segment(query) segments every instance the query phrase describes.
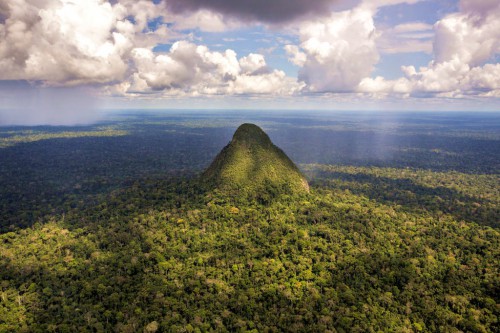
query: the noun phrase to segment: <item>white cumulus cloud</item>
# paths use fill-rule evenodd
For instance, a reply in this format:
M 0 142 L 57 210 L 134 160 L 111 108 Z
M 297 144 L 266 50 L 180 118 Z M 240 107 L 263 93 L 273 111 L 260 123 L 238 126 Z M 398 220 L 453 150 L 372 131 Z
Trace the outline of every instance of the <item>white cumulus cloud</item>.
M 370 74 L 380 58 L 376 46 L 376 39 L 377 35 L 374 24 L 372 10 L 362 6 L 353 9 L 340 12 L 334 12 L 329 16 L 320 20 L 302 22 L 298 29 L 300 40 L 300 48 L 295 45 L 288 45 L 284 48 L 290 56 L 293 63 L 302 67 L 299 73 L 299 79 L 305 82 L 309 90 L 318 92 L 335 91 L 351 91 L 355 89 L 362 79 Z
M 170 96 L 265 94 L 285 96 L 310 93 L 344 93 L 397 94 L 407 96 L 500 96 L 500 64 L 495 62 L 500 51 L 500 2 L 496 0 L 460 0 L 459 12 L 446 15 L 433 26 L 420 22 L 407 22 L 391 27 L 376 27 L 374 16 L 381 7 L 403 4 L 411 5 L 422 0 L 322 0 L 314 5 L 295 0 L 292 7 L 267 9 L 268 2 L 260 0 L 258 8 L 230 1 L 206 3 L 202 1 L 100 0 L 0 0 L 0 80 L 23 80 L 34 82 L 36 86 L 96 86 L 107 94 L 134 97 L 147 95 L 157 97 Z M 281 42 L 290 62 L 299 67 L 298 78 L 289 77 L 283 71 L 269 67 L 264 54 L 276 62 L 276 54 L 261 49 L 240 57 L 233 50 L 215 51 L 202 44 L 200 31 L 221 32 L 247 25 L 285 33 L 288 42 Z M 402 68 L 403 77 L 393 80 L 370 76 L 381 55 L 404 52 L 426 52 L 435 58 L 425 67 L 416 68 L 410 64 Z M 167 52 L 156 51 L 174 42 Z M 186 36 L 191 31 L 192 39 Z
M 434 25 L 435 35 L 433 46 L 434 60 L 427 66 L 417 69 L 413 66 L 403 66 L 404 77 L 398 80 L 385 80 L 380 77 L 363 79 L 358 87 L 358 91 L 372 93 L 400 93 L 418 96 L 440 96 L 449 97 L 482 96 L 496 97 L 500 95 L 500 63 L 489 63 L 500 51 L 500 2 L 488 0 L 464 0 L 459 3 L 461 11 L 446 16 Z
M 268 68 L 263 55 L 253 53 L 239 59 L 234 51 L 229 49 L 223 52 L 212 51 L 205 46 L 196 44 L 186 41 L 179 41 L 174 43 L 169 52 L 157 54 L 148 49 L 140 48 L 132 50 L 132 57 L 136 67 L 136 71 L 128 83 L 119 85 L 122 93 L 148 93 L 163 92 L 167 94 L 188 94 L 192 95 L 205 94 L 278 94 L 288 95 L 299 91 L 302 86 L 294 79 L 286 76 L 284 72 Z
M 167 6 L 162 2 L 156 4 L 148 0 L 119 0 L 115 1 L 93 0 L 13 0 L 6 3 L 2 1 L 0 7 L 0 80 L 25 80 L 39 82 L 46 86 L 104 85 L 104 92 L 123 95 L 144 94 L 248 94 L 292 94 L 302 87 L 295 79 L 287 77 L 283 71 L 269 69 L 263 55 L 253 53 L 239 59 L 234 51 L 214 52 L 204 46 L 181 40 L 174 43 L 169 52 L 153 52 L 154 47 L 159 43 L 168 43 L 171 38 L 181 38 L 183 33 L 175 33 L 163 23 L 173 19 L 173 29 L 200 28 L 209 31 L 221 31 L 237 23 L 223 18 L 221 14 L 203 9 L 183 17 L 167 12 Z M 155 18 L 159 23 L 150 25 Z
M 12 0 L 0 5 L 0 16 L 5 18 L 0 25 L 0 80 L 28 80 L 41 81 L 48 85 L 72 85 L 94 83 L 105 83 L 123 79 L 129 67 L 128 57 L 131 50 L 146 39 L 136 38 L 145 28 L 149 19 L 156 16 L 155 6 L 152 2 L 143 0 L 139 1 L 122 0 L 113 5 L 109 2 L 100 0 L 64 0 L 56 1 L 34 0 Z

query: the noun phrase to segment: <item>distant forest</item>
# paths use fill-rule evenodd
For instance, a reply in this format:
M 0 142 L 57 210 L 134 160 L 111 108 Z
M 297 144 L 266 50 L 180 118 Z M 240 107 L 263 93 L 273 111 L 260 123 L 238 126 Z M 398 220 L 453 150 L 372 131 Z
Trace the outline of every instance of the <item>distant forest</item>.
M 162 113 L 123 113 L 93 126 L 71 127 L 0 127 L 0 332 L 459 332 L 499 332 L 500 302 L 500 115 L 492 113 L 251 112 L 176 112 Z M 308 178 L 311 192 L 294 194 L 273 192 L 263 201 L 205 187 L 198 177 L 231 138 L 236 128 L 243 122 L 256 123 L 295 162 Z

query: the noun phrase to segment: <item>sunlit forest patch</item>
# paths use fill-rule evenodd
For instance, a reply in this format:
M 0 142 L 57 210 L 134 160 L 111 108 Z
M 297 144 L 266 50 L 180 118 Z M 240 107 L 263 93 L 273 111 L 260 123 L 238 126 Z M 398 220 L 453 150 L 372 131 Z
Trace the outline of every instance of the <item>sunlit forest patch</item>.
M 427 170 L 371 167 L 338 166 L 332 165 L 316 165 L 303 165 L 304 170 L 309 174 L 316 184 L 326 184 L 336 188 L 348 190 L 382 202 L 400 205 L 419 212 L 426 212 L 438 217 L 445 214 L 452 214 L 457 218 L 482 224 L 499 227 L 500 205 L 500 179 L 498 175 L 484 174 L 468 174 L 456 172 L 435 172 Z
M 124 136 L 129 134 L 127 131 L 104 127 L 89 131 L 65 131 L 49 132 L 41 130 L 17 131 L 8 131 L 1 133 L 4 134 L 0 138 L 0 148 L 4 148 L 14 146 L 23 143 L 37 142 L 41 140 L 58 139 L 65 139 L 89 137 L 105 137 Z

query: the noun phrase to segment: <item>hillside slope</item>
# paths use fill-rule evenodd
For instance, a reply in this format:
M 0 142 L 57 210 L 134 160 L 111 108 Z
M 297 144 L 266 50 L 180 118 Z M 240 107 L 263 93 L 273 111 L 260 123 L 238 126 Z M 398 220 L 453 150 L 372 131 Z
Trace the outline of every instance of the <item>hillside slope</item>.
M 250 193 L 259 193 L 273 191 L 293 193 L 310 191 L 307 180 L 296 166 L 281 149 L 274 145 L 267 134 L 258 126 L 251 124 L 243 124 L 236 131 L 231 142 L 220 152 L 202 176 L 205 181 L 222 189 L 242 189 Z

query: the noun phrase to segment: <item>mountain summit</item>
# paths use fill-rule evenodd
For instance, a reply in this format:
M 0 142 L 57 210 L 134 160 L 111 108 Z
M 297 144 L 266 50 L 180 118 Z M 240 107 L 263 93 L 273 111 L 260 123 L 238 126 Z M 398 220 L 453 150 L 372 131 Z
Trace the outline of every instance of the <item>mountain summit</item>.
M 203 175 L 204 180 L 213 184 L 222 189 L 236 189 L 245 191 L 246 193 L 267 194 L 307 192 L 309 188 L 307 181 L 301 172 L 282 150 L 273 144 L 267 134 L 259 127 L 253 124 L 242 124 L 235 132 L 231 141 L 218 155 Z

